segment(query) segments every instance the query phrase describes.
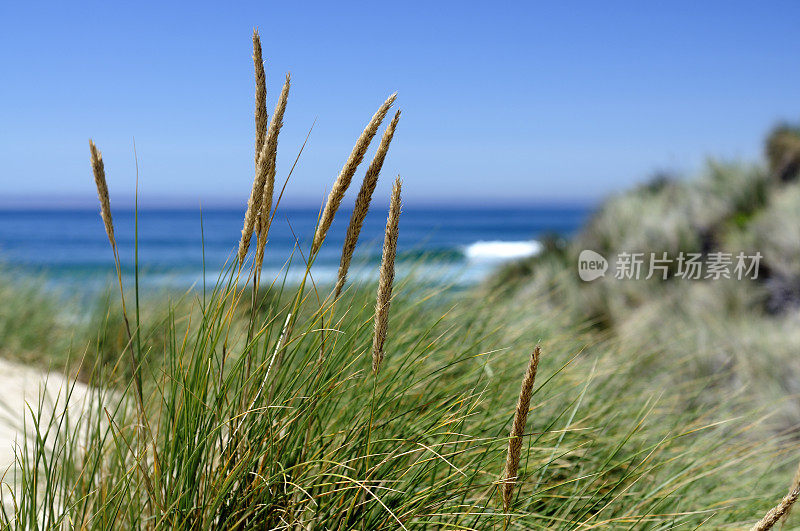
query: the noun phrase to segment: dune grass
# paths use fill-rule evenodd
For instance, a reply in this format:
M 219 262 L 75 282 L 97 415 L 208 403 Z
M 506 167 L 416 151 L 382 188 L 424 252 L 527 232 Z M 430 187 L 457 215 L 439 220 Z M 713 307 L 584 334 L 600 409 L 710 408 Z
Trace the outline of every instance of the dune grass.
M 621 314 L 612 314 L 617 330 L 597 326 L 580 315 L 578 287 L 562 279 L 565 250 L 540 258 L 533 278 L 509 291 L 489 290 L 451 296 L 408 279 L 394 286 L 392 251 L 402 225 L 397 184 L 388 221 L 383 263 L 374 284 L 346 287 L 316 285 L 310 267 L 372 137 L 395 99 L 392 95 L 371 120 L 345 164 L 323 211 L 311 249 L 294 251 L 307 260 L 306 276 L 299 286 L 260 278 L 259 261 L 245 251 L 225 269 L 214 286 L 151 306 L 135 292 L 129 305 L 91 321 L 98 327 L 92 342 L 85 336 L 61 347 L 79 361 L 92 393 L 77 417 L 63 406 L 49 415 L 34 404 L 12 468 L 3 478 L 1 523 L 8 529 L 584 529 L 599 528 L 648 529 L 739 528 L 752 525 L 786 493 L 786 468 L 797 464 L 791 432 L 770 432 L 768 412 L 749 401 L 748 388 L 727 383 L 740 375 L 731 365 L 704 372 L 686 370 L 699 356 L 673 335 L 671 344 L 655 333 L 620 334 Z M 239 250 L 268 237 L 267 215 L 258 205 L 278 206 L 264 192 L 275 159 L 257 156 L 254 184 Z M 8 331 L 14 318 L 0 313 L 0 331 L 33 349 L 33 336 Z M 257 131 L 263 131 L 264 90 L 257 89 Z M 703 352 L 741 350 L 742 344 L 711 344 Z M 25 321 L 46 329 L 50 312 Z M 99 355 L 82 356 L 86 343 Z
M 401 286 L 394 302 L 383 364 L 376 377 L 371 369 L 374 295 L 368 290 L 347 290 L 335 307 L 319 304 L 315 290 L 301 295 L 294 288 L 267 299 L 248 342 L 251 314 L 246 308 L 247 294 L 232 282 L 233 270 L 203 301 L 195 298 L 197 325 L 183 335 L 174 311 L 163 328 L 168 337 L 161 353 L 154 348 L 143 354 L 148 430 L 141 434 L 134 390 L 97 386 L 82 419 L 42 418 L 21 445 L 17 470 L 5 479 L 18 488 L 5 491 L 5 525 L 16 529 L 70 526 L 92 528 L 277 528 L 301 525 L 316 528 L 413 528 L 443 526 L 463 529 L 624 527 L 671 528 L 709 521 L 718 524 L 753 521 L 783 489 L 783 479 L 770 472 L 791 458 L 778 438 L 767 445 L 748 436 L 760 429 L 756 416 L 730 420 L 710 408 L 684 409 L 686 395 L 699 399 L 707 382 L 688 382 L 654 394 L 641 374 L 652 361 L 603 340 L 587 346 L 581 334 L 545 322 L 527 325 L 515 339 L 507 336 L 494 312 L 445 307 L 433 300 L 437 294 L 415 292 L 413 286 Z M 530 417 L 519 441 L 519 473 L 505 509 L 500 490 L 518 391 L 534 336 L 543 342 L 537 385 L 530 390 Z M 110 364 L 90 378 L 98 384 L 116 376 Z M 491 350 L 503 336 L 508 349 Z M 323 335 L 322 318 L 331 323 Z
M 781 496 L 786 478 L 775 473 L 795 458 L 785 437 L 760 438 L 764 423 L 756 413 L 731 420 L 727 411 L 704 400 L 709 377 L 654 391 L 647 371 L 682 366 L 688 357 L 663 364 L 656 357 L 537 317 L 510 332 L 501 328 L 509 314 L 493 304 L 482 310 L 436 302 L 437 295 L 402 284 L 393 303 L 384 361 L 377 376 L 371 371 L 375 293 L 370 289 L 346 290 L 336 305 L 319 305 L 319 291 L 276 290 L 255 313 L 247 306 L 248 292 L 236 286 L 232 269 L 205 299 L 194 297 L 191 326 L 181 326 L 177 305 L 163 326 L 166 342 L 143 352 L 147 431 L 141 434 L 134 389 L 102 386 L 105 381 L 127 381 L 116 373 L 124 364 L 96 365 L 92 403 L 80 418 L 40 417 L 21 443 L 17 468 L 6 476 L 4 525 L 17 529 L 71 526 L 83 528 L 279 528 L 286 527 L 387 529 L 437 527 L 467 529 L 607 527 L 670 529 L 709 523 L 734 526 L 753 521 Z M 541 341 L 542 353 L 536 386 L 531 386 L 529 418 L 518 441 L 518 473 L 505 509 L 501 490 L 517 396 L 534 338 Z M 719 386 L 713 401 L 743 403 L 746 397 Z M 246 340 L 252 319 L 256 320 L 252 339 Z

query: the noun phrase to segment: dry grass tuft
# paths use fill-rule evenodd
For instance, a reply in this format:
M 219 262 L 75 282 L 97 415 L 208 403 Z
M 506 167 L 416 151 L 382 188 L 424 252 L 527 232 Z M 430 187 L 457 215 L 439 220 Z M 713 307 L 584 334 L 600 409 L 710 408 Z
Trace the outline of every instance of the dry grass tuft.
M 384 356 L 384 348 L 388 327 L 388 318 L 391 301 L 392 289 L 395 271 L 395 261 L 398 235 L 399 231 L 399 219 L 401 208 L 401 190 L 402 182 L 398 176 L 395 181 L 392 192 L 389 213 L 387 221 L 380 271 L 374 321 L 374 331 L 372 353 L 372 371 L 377 374 Z
M 377 184 L 381 169 L 394 134 L 401 112 L 398 110 L 383 135 L 376 153 L 366 173 L 357 197 L 348 227 L 340 259 L 337 282 L 335 290 L 335 298 L 339 297 L 346 281 L 349 268 L 364 220 L 368 212 L 373 193 Z
M 502 478 L 502 496 L 504 508 L 507 512 L 510 508 L 519 466 L 522 444 L 522 438 L 526 424 L 529 411 L 531 396 L 541 352 L 539 344 L 532 353 L 526 374 L 523 380 L 517 404 L 508 446 L 507 458 Z
M 260 271 L 271 218 L 270 213 L 272 208 L 276 167 L 276 161 L 278 138 L 283 122 L 290 86 L 290 74 L 287 73 L 283 88 L 275 109 L 257 165 L 257 174 L 265 172 L 264 184 L 257 223 L 257 238 L 256 271 Z
M 114 233 L 113 221 L 110 206 L 110 201 L 102 155 L 92 140 L 90 138 L 90 148 L 91 164 L 97 189 L 101 210 L 101 215 L 107 235 L 113 249 L 116 249 L 116 245 Z
M 751 528 L 751 531 L 765 531 L 770 529 L 782 518 L 787 516 L 794 504 L 800 496 L 800 467 L 795 475 L 791 489 L 779 504 L 766 513 L 762 519 Z
M 332 223 L 336 213 L 358 167 L 365 155 L 367 150 L 381 123 L 396 98 L 396 92 L 385 101 L 374 115 L 358 139 L 350 155 L 333 185 L 322 213 L 312 245 L 311 255 L 312 259 L 320 248 Z

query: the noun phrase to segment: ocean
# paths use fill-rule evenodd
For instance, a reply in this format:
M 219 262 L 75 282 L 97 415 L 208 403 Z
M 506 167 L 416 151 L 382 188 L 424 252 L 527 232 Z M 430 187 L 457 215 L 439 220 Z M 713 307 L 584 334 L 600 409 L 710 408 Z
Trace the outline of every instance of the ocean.
M 400 220 L 397 268 L 399 277 L 411 273 L 424 280 L 465 285 L 477 283 L 503 262 L 536 253 L 539 248 L 538 240 L 550 233 L 569 237 L 585 222 L 592 209 L 586 206 L 545 205 L 524 207 L 405 207 Z M 97 208 L 68 209 L 0 209 L 0 266 L 11 274 L 35 275 L 53 286 L 76 286 L 88 291 L 104 288 L 114 278 L 112 255 Z M 211 208 L 201 210 L 197 208 L 140 208 L 138 230 L 140 278 L 144 288 L 176 287 L 185 288 L 202 281 L 205 269 L 206 281 L 213 284 L 235 251 L 240 236 L 243 213 L 242 208 Z M 280 206 L 275 216 L 266 250 L 262 279 L 286 278 L 291 282 L 301 275 L 318 215 L 318 209 Z M 349 277 L 354 280 L 375 278 L 380 257 L 387 210 L 375 207 L 367 215 Z M 348 210 L 340 210 L 312 270 L 315 283 L 335 281 L 341 247 L 350 214 Z M 115 231 L 125 275 L 129 278 L 134 265 L 135 219 L 133 208 L 116 209 L 114 213 Z

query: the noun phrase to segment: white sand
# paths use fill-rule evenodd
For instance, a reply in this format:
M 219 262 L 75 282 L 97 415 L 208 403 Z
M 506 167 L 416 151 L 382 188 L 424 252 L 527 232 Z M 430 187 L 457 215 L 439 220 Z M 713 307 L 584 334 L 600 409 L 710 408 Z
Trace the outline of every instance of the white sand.
M 54 372 L 47 373 L 30 367 L 0 359 L 0 474 L 11 468 L 15 461 L 15 446 L 22 443 L 22 432 L 26 422 L 28 431 L 32 431 L 30 407 L 34 412 L 38 411 L 41 401 L 45 410 L 42 418 L 45 423 L 51 416 L 54 410 L 63 414 L 66 395 L 72 385 L 72 393 L 70 397 L 69 410 L 71 418 L 78 418 L 78 414 L 83 406 L 90 391 L 86 385 L 68 380 L 61 374 Z

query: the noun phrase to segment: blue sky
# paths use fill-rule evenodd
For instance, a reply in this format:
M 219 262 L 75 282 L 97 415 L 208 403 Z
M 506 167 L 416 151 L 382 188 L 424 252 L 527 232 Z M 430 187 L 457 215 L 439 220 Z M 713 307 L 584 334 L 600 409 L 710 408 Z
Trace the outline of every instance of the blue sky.
M 138 145 L 143 200 L 244 202 L 252 180 L 253 81 L 250 37 L 254 25 L 262 30 L 271 110 L 285 72 L 291 70 L 293 85 L 279 148 L 279 175 L 285 175 L 313 121 L 317 124 L 287 192 L 290 201 L 319 203 L 367 120 L 387 95 L 396 90 L 403 115 L 378 194 L 388 195 L 390 176 L 403 175 L 405 196 L 415 202 L 595 200 L 661 170 L 695 172 L 707 157 L 758 160 L 765 131 L 779 119 L 800 119 L 800 44 L 796 30 L 800 7 L 797 2 L 436 2 L 281 2 L 137 2 L 2 2 L 0 10 L 0 196 L 64 202 L 91 199 L 94 192 L 88 165 L 88 137 L 94 138 L 104 153 L 113 197 L 127 197 L 133 190 L 133 137 Z

